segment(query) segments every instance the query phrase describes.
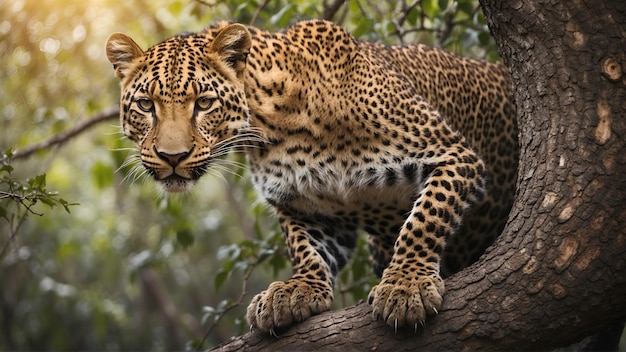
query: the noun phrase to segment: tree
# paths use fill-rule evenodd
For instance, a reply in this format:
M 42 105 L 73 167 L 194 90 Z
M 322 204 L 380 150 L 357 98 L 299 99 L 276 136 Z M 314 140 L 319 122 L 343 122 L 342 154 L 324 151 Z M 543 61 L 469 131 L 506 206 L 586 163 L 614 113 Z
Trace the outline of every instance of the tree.
M 547 349 L 568 345 L 611 325 L 626 320 L 626 160 L 626 73 L 626 3 L 619 1 L 575 0 L 563 2 L 482 0 L 482 5 L 500 52 L 513 77 L 521 134 L 521 153 L 517 197 L 507 227 L 497 241 L 477 263 L 446 280 L 447 291 L 441 312 L 418 332 L 402 331 L 395 333 L 380 321 L 373 321 L 368 304 L 322 314 L 290 329 L 277 339 L 252 332 L 218 347 L 217 351 L 284 349 L 305 345 L 307 349 L 340 350 L 414 350 L 418 348 L 454 350 L 467 349 Z

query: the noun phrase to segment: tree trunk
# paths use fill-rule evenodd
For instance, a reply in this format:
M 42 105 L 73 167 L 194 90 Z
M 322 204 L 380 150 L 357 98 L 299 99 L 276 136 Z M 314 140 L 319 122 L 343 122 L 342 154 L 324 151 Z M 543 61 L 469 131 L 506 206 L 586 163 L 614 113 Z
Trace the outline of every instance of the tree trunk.
M 373 320 L 370 307 L 365 304 L 316 316 L 284 333 L 277 339 L 252 332 L 218 347 L 218 351 L 319 349 L 328 350 L 427 350 L 548 349 L 571 344 L 610 325 L 626 320 L 626 41 L 626 1 L 600 1 L 482 0 L 483 9 L 504 61 L 510 69 L 515 85 L 515 97 L 519 114 L 521 157 L 516 201 L 506 228 L 497 241 L 477 263 L 446 280 L 447 290 L 441 312 L 416 333 L 409 331 L 395 332 L 379 320 Z

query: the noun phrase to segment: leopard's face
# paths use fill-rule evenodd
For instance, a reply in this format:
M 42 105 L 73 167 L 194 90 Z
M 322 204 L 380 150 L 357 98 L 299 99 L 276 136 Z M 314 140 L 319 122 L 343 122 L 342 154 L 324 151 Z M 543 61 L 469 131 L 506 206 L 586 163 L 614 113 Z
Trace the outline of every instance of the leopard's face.
M 223 155 L 243 145 L 251 136 L 248 127 L 248 109 L 240 77 L 244 66 L 245 56 L 233 56 L 233 47 L 241 52 L 246 50 L 246 31 L 225 36 L 206 37 L 211 34 L 178 36 L 143 51 L 128 37 L 122 34 L 113 34 L 107 43 L 107 54 L 121 80 L 120 118 L 124 134 L 134 141 L 140 150 L 140 159 L 148 174 L 156 180 L 162 189 L 168 192 L 181 192 L 189 190 Z

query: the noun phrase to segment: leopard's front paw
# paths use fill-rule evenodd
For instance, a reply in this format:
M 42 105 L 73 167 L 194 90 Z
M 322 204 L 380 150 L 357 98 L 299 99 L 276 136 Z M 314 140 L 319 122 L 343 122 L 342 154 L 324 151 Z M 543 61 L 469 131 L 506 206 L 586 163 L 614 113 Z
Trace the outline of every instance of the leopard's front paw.
M 375 317 L 382 317 L 386 324 L 397 329 L 398 327 L 407 326 L 412 327 L 417 331 L 418 324 L 423 325 L 427 315 L 432 315 L 437 313 L 442 303 L 442 296 L 445 290 L 443 281 L 438 274 L 418 276 L 414 278 L 404 278 L 402 273 L 394 272 L 385 272 L 381 281 L 378 285 L 371 289 L 368 300 L 372 306 Z
M 300 280 L 292 279 L 282 282 L 274 282 L 265 290 L 253 297 L 251 302 L 247 309 L 247 318 L 251 328 L 257 328 L 262 331 L 270 334 L 275 335 L 278 330 L 303 321 L 313 315 L 329 310 L 332 303 L 333 295 L 332 288 L 329 283 L 321 281 L 313 285 L 311 285 Z

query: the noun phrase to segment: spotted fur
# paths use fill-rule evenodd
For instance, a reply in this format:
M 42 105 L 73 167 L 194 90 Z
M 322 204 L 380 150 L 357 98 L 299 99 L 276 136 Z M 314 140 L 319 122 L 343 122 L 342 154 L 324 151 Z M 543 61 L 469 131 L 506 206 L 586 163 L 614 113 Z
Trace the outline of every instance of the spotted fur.
M 142 164 L 166 191 L 187 191 L 226 151 L 246 149 L 254 185 L 275 210 L 283 231 L 293 269 L 292 279 L 275 282 L 253 298 L 247 313 L 250 325 L 269 334 L 331 308 L 334 278 L 350 259 L 359 231 L 367 232 L 374 269 L 381 279 L 368 296 L 374 312 L 391 326 L 415 327 L 440 308 L 444 291 L 444 276 L 474 261 L 503 228 L 513 199 L 518 156 L 517 133 L 508 75 L 501 65 L 470 59 L 421 45 L 389 46 L 357 40 L 342 28 L 322 20 L 299 22 L 283 32 L 271 33 L 237 24 L 220 23 L 202 32 L 177 36 L 143 51 L 125 34 L 113 34 L 107 42 L 107 55 L 121 81 L 121 120 L 124 133 L 140 147 Z

